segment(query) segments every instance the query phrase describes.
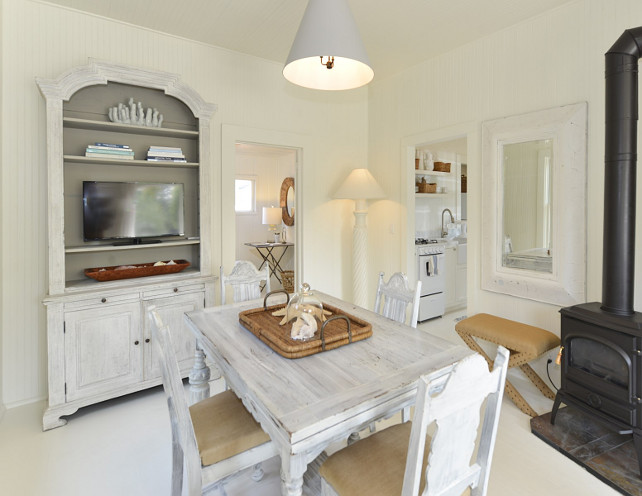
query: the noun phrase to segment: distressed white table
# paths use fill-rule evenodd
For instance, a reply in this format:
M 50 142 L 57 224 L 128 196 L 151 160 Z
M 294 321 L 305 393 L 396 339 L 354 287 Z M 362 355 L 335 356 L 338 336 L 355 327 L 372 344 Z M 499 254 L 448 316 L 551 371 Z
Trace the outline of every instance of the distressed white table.
M 369 311 L 316 291 L 320 300 L 373 324 L 373 337 L 337 349 L 298 359 L 286 359 L 272 350 L 238 323 L 239 311 L 262 306 L 262 300 L 209 308 L 186 313 L 185 319 L 205 352 L 216 363 L 228 383 L 279 448 L 281 459 L 282 495 L 302 495 L 303 475 L 307 467 L 330 443 L 348 438 L 351 433 L 361 430 L 374 420 L 413 404 L 416 391 L 416 381 L 420 375 L 441 369 L 446 373 L 454 363 L 474 352 L 462 345 L 456 345 L 425 332 L 387 319 Z

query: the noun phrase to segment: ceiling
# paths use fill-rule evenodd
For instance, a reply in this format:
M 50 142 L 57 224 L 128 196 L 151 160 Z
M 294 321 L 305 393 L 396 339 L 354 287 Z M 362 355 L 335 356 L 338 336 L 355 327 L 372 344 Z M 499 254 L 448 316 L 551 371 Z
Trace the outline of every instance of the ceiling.
M 413 65 L 569 2 L 571 0 L 348 0 L 375 72 L 375 79 L 388 77 Z M 52 0 L 48 1 L 52 3 L 236 51 L 281 63 L 285 62 L 308 0 Z

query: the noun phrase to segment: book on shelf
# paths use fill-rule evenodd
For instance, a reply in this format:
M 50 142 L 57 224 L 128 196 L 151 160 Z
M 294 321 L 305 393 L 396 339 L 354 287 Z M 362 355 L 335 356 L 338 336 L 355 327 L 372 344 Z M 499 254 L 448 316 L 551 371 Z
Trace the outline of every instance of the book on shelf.
M 149 150 L 147 154 L 148 157 L 162 157 L 181 158 L 185 158 L 184 154 L 180 153 L 173 153 L 165 152 L 153 151 Z
M 86 153 L 96 154 L 100 155 L 101 154 L 106 154 L 121 155 L 125 156 L 129 155 L 134 156 L 134 150 L 117 149 L 113 149 L 109 150 L 105 149 L 94 149 L 89 147 L 86 149 Z
M 134 155 L 108 154 L 95 154 L 86 152 L 84 157 L 90 158 L 101 159 L 105 160 L 105 159 L 128 160 L 134 160 Z
M 88 144 L 87 149 L 95 150 L 99 150 L 120 151 L 132 151 L 130 147 L 129 146 L 117 147 L 113 146 L 95 145 L 89 145 Z
M 113 144 L 100 142 L 96 142 L 93 146 L 89 145 L 91 147 L 103 147 L 110 148 L 129 149 L 131 148 L 127 145 L 119 144 Z
M 160 157 L 148 156 L 146 161 L 161 162 L 172 162 L 187 163 L 186 159 L 182 158 L 174 157 Z
M 168 147 L 164 146 L 150 145 L 150 150 L 168 151 L 173 152 L 171 151 L 182 153 L 182 149 L 179 147 Z

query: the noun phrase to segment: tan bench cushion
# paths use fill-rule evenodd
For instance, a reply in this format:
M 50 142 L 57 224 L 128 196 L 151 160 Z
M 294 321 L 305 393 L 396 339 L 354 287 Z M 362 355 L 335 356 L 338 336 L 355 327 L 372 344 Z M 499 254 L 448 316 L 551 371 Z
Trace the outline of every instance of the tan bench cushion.
M 504 346 L 510 350 L 525 353 L 531 356 L 536 357 L 560 345 L 560 339 L 552 333 L 543 329 L 484 313 L 480 313 L 457 323 L 454 329 L 496 344 Z
M 208 466 L 271 440 L 245 408 L 242 403 L 230 389 L 221 393 L 206 399 L 189 407 L 203 467 Z

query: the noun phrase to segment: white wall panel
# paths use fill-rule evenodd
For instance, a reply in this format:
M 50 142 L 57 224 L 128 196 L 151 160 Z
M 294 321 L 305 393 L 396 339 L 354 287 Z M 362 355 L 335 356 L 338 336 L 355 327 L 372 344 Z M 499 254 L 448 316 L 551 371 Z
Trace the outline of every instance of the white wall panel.
M 34 81 L 35 77 L 54 78 L 73 67 L 86 64 L 88 57 L 178 74 L 207 101 L 218 104 L 219 108 L 212 121 L 212 189 L 220 193 L 221 167 L 234 167 L 234 163 L 221 163 L 221 127 L 223 123 L 301 134 L 320 144 L 304 159 L 305 179 L 299 190 L 311 225 L 303 241 L 308 282 L 319 289 L 343 296 L 341 265 L 327 258 L 343 243 L 349 242 L 349 231 L 334 220 L 337 207 L 331 197 L 339 176 L 346 175 L 351 168 L 364 166 L 367 153 L 367 89 L 328 94 L 295 87 L 285 81 L 279 64 L 39 2 L 27 0 L 2 0 L 3 12 L 1 59 L 4 75 L 2 82 L 3 109 L 1 126 L 2 140 L 2 210 L 0 247 L 2 278 L 0 351 L 1 399 L 10 406 L 46 397 L 46 343 L 44 310 L 41 303 L 46 291 L 46 186 L 44 101 Z M 214 243 L 213 266 L 219 265 L 221 250 L 220 202 L 214 202 L 212 215 Z
M 589 103 L 588 176 L 588 244 L 587 292 L 589 301 L 601 301 L 602 234 L 604 157 L 604 54 L 625 29 L 642 25 L 642 3 L 637 0 L 579 0 L 416 66 L 393 78 L 372 83 L 369 90 L 369 166 L 389 195 L 387 201 L 377 203 L 370 211 L 370 238 L 379 242 L 371 245 L 372 263 L 387 270 L 404 270 L 404 250 L 414 233 L 407 233 L 407 240 L 393 235 L 388 230 L 389 223 L 403 224 L 406 220 L 405 202 L 406 188 L 402 183 L 400 142 L 406 137 L 468 123 L 479 130 L 485 120 L 585 101 Z M 483 291 L 480 284 L 481 173 L 481 141 L 469 145 L 477 152 L 468 156 L 469 244 L 469 314 L 484 311 L 546 327 L 555 332 L 559 331 L 558 307 Z M 642 310 L 642 291 L 637 290 L 636 309 Z M 639 267 L 642 259 L 642 242 L 636 248 Z M 637 286 L 642 286 L 642 272 L 638 269 L 636 273 Z M 638 224 L 642 216 L 642 202 L 638 202 Z

